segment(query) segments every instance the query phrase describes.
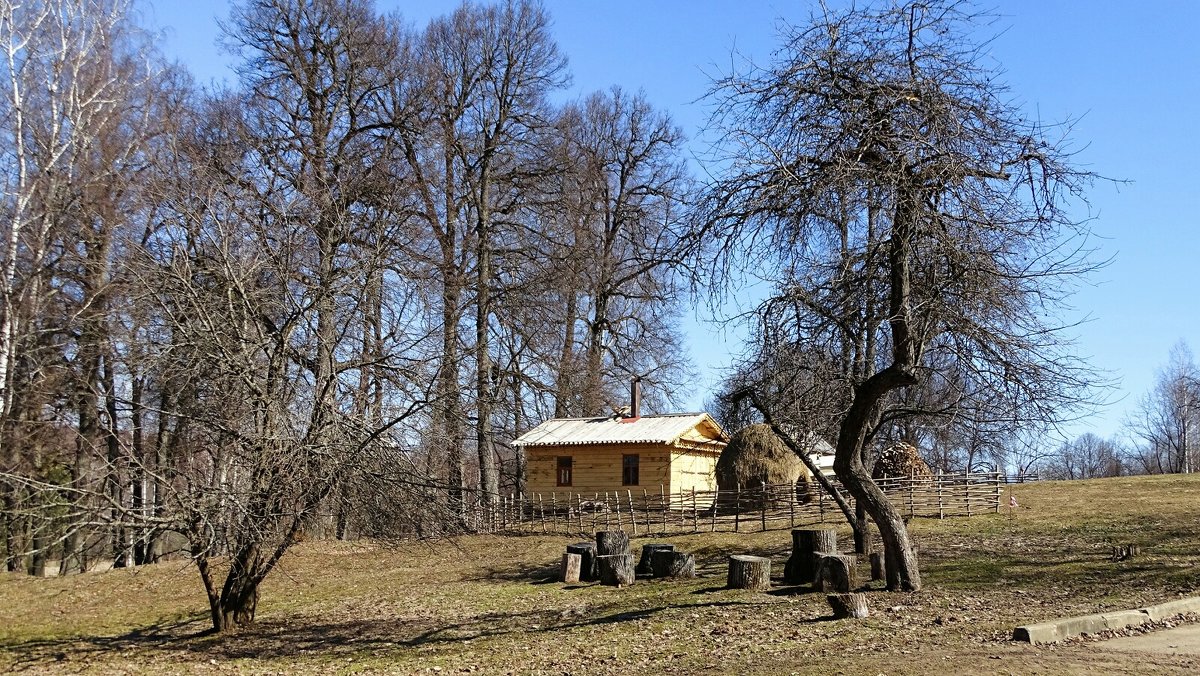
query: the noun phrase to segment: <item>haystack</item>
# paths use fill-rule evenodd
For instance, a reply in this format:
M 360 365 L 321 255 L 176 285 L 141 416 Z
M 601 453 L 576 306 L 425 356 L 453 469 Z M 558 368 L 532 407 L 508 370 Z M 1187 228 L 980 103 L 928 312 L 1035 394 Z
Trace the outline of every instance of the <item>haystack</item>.
M 742 429 L 733 434 L 717 461 L 715 475 L 718 487 L 722 492 L 736 490 L 739 486 L 743 491 L 758 489 L 765 483 L 769 485 L 794 484 L 799 481 L 808 482 L 808 472 L 801 460 L 778 438 L 767 424 L 755 424 Z
M 933 472 L 921 457 L 916 447 L 903 441 L 899 441 L 884 449 L 877 460 L 873 472 L 873 478 L 877 480 L 896 477 L 905 478 L 912 476 L 930 476 Z

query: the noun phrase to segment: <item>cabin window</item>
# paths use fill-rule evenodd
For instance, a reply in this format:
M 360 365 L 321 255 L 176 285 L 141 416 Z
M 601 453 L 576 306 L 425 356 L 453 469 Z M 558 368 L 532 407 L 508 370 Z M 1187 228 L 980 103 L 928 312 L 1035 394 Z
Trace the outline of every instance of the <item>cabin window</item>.
M 622 485 L 631 486 L 635 486 L 639 484 L 639 460 L 640 456 L 636 454 L 623 454 L 622 471 Z
M 559 456 L 557 459 L 557 486 L 572 486 L 573 475 L 573 460 L 571 456 Z

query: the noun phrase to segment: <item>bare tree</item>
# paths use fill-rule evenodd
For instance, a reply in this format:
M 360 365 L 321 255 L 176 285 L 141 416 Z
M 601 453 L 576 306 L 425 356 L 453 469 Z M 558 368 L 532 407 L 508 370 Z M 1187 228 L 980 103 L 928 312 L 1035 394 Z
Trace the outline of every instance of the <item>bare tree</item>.
M 182 533 L 206 588 L 214 630 L 225 631 L 254 621 L 259 585 L 304 530 L 314 526 L 320 508 L 357 468 L 379 473 L 375 459 L 403 446 L 394 431 L 424 403 L 423 329 L 408 309 L 411 288 L 406 279 L 391 273 L 386 256 L 401 220 L 390 198 L 388 160 L 396 123 L 386 105 L 401 72 L 403 36 L 394 22 L 377 16 L 366 3 L 338 0 L 315 2 L 255 0 L 237 9 L 228 27 L 229 38 L 243 53 L 242 90 L 211 98 L 193 118 L 191 131 L 181 143 L 180 182 L 167 195 L 169 212 L 143 246 L 136 267 L 146 311 L 170 342 L 149 358 L 162 378 L 163 416 L 174 420 L 172 445 L 179 450 L 162 481 L 167 507 L 156 526 Z M 369 405 L 362 402 L 363 380 L 376 381 L 386 373 L 386 390 Z M 219 580 L 214 560 L 228 554 L 230 566 Z M 382 325 L 381 298 L 389 299 L 387 322 Z
M 175 72 L 163 66 L 145 35 L 131 22 L 129 3 L 58 0 L 44 3 L 0 3 L 0 39 L 6 55 L 1 100 L 6 167 L 3 278 L 0 282 L 0 443 L 1 471 L 24 471 L 75 490 L 100 477 L 118 505 L 125 499 L 119 399 L 123 375 L 113 319 L 119 295 L 114 273 L 120 253 L 116 243 L 144 214 L 142 171 L 147 166 L 148 147 L 170 123 Z M 79 530 L 64 517 L 55 520 L 52 539 L 32 545 L 35 572 L 40 572 L 51 544 L 62 539 L 61 573 L 86 567 Z M 113 529 L 111 554 L 119 565 L 125 562 L 124 530 Z M 74 427 L 74 442 L 63 444 L 65 430 Z M 19 459 L 17 448 L 34 449 L 30 457 Z M 59 438 L 41 450 L 48 433 Z
M 624 401 L 624 387 L 632 374 L 646 379 L 650 392 L 663 393 L 686 372 L 686 364 L 679 359 L 677 280 L 671 264 L 677 243 L 690 181 L 681 160 L 682 135 L 667 115 L 653 109 L 642 94 L 633 95 L 614 87 L 611 91 L 593 93 L 577 106 L 568 106 L 561 117 L 566 169 L 559 185 L 564 194 L 558 196 L 566 227 L 560 288 L 566 297 L 565 330 L 558 374 L 558 415 L 603 415 L 616 401 Z M 576 337 L 577 323 L 583 331 Z
M 1122 459 L 1123 453 L 1118 444 L 1111 440 L 1102 438 L 1092 433 L 1086 433 L 1073 440 L 1064 443 L 1047 460 L 1042 471 L 1046 478 L 1063 480 L 1101 478 L 1120 476 L 1126 473 Z
M 898 394 L 937 377 L 967 384 L 966 393 L 995 402 L 988 414 L 1013 421 L 1057 419 L 1087 397 L 1090 370 L 1071 355 L 1056 308 L 1077 277 L 1092 267 L 1081 244 L 1087 231 L 1064 211 L 1065 201 L 1079 196 L 1090 175 L 1074 168 L 1066 145 L 1013 107 L 970 35 L 978 22 L 956 2 L 891 3 L 880 9 L 824 10 L 804 26 L 784 28 L 783 45 L 769 65 L 719 79 L 713 91 L 720 175 L 710 188 L 696 237 L 716 278 L 728 281 L 740 267 L 769 277 L 776 287 L 770 304 L 784 299 L 789 312 L 774 316 L 774 334 L 815 354 L 839 353 L 844 343 L 845 298 L 869 294 L 879 319 L 862 330 L 879 332 L 877 360 L 843 376 L 851 397 L 838 425 L 835 471 L 879 528 L 889 562 L 889 588 L 917 590 L 922 582 L 903 519 L 870 478 L 863 460 L 863 447 L 885 426 L 926 411 L 912 410 Z
M 1172 347 L 1166 365 L 1160 369 L 1154 388 L 1144 396 L 1126 426 L 1134 438 L 1140 443 L 1132 450 L 1134 461 L 1144 473 L 1190 473 L 1200 467 L 1200 371 L 1187 344 L 1181 340 Z

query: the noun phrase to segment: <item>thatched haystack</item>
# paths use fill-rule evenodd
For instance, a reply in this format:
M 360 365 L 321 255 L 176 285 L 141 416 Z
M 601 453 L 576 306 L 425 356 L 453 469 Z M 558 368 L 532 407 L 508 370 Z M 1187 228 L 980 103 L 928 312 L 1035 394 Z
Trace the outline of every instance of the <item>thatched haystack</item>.
M 756 491 L 766 484 L 773 486 L 784 484 L 794 485 L 799 481 L 803 487 L 808 481 L 809 473 L 800 459 L 780 440 L 767 424 L 755 424 L 744 428 L 733 434 L 716 463 L 715 476 L 723 504 L 733 499 L 732 492 L 740 487 L 742 491 Z M 807 495 L 807 490 L 798 490 L 797 493 Z
M 884 449 L 877 460 L 873 472 L 873 479 L 901 478 L 930 476 L 933 472 L 921 457 L 916 447 L 903 441 L 899 441 Z

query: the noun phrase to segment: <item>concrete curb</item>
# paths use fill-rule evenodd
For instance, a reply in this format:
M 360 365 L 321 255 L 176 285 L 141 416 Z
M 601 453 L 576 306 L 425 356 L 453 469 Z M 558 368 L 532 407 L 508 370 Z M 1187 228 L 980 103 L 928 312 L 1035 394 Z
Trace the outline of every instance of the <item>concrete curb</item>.
M 1041 623 L 1020 626 L 1014 629 L 1013 640 L 1027 642 L 1035 645 L 1057 642 L 1067 638 L 1109 630 L 1115 630 L 1138 626 L 1151 622 L 1156 622 L 1187 613 L 1200 613 L 1200 597 L 1191 597 L 1133 610 L 1118 611 L 1052 620 Z

